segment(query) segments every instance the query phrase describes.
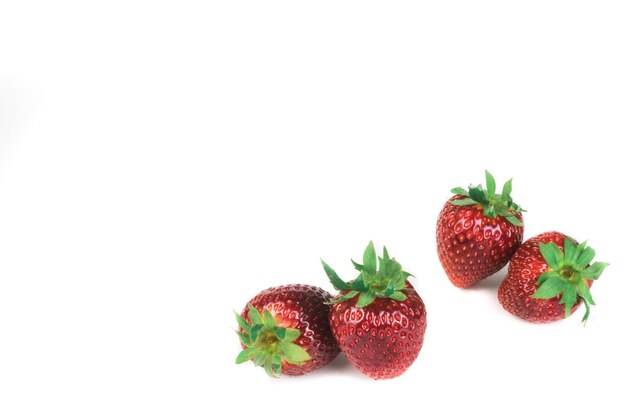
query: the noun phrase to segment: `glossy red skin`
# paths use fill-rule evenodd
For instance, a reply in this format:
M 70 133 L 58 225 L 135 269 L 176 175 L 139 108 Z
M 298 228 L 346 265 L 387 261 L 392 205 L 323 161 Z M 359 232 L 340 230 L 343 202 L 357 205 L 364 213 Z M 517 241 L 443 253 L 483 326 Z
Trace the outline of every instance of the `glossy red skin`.
M 523 238 L 524 226 L 514 226 L 502 216 L 491 218 L 484 216 L 482 205 L 458 206 L 450 203 L 449 201 L 466 198 L 455 194 L 444 206 L 438 218 L 436 231 L 437 249 L 438 255 L 443 268 L 452 284 L 461 288 L 466 288 L 502 269 L 511 258 L 522 242 Z M 523 222 L 522 214 L 518 213 L 516 217 Z
M 280 327 L 297 328 L 300 332 L 300 337 L 293 342 L 305 349 L 312 358 L 301 365 L 296 365 L 283 361 L 281 374 L 295 376 L 302 375 L 320 368 L 335 359 L 340 350 L 332 334 L 328 320 L 330 305 L 324 304 L 334 298 L 331 294 L 318 287 L 307 285 L 284 285 L 264 290 L 247 303 L 241 315 L 250 324 L 248 304 L 251 304 L 261 312 L 268 309 Z
M 369 305 L 363 308 L 356 307 L 357 297 L 335 304 L 331 308 L 330 323 L 334 335 L 349 361 L 361 372 L 374 379 L 387 379 L 396 377 L 404 373 L 417 357 L 422 347 L 426 328 L 426 310 L 423 302 L 412 286 L 407 282 L 406 300 L 401 302 L 386 298 L 378 298 Z
M 498 298 L 502 306 L 511 313 L 527 321 L 541 323 L 556 321 L 565 318 L 565 306 L 559 303 L 560 296 L 547 299 L 536 299 L 532 297 L 538 287 L 536 282 L 540 275 L 549 268 L 539 250 L 539 243 L 553 242 L 563 250 L 565 234 L 557 232 L 546 232 L 530 239 L 523 243 L 511 259 L 507 275 L 498 289 Z M 582 300 L 579 298 L 571 310 L 572 313 L 576 311 L 580 305 Z M 591 281 L 586 280 L 587 284 L 591 287 Z

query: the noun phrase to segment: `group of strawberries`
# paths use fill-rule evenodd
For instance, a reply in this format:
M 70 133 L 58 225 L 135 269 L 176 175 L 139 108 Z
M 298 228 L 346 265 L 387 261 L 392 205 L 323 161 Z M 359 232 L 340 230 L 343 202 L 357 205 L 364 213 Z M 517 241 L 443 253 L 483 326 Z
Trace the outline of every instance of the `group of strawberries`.
M 371 241 L 364 252 L 362 264 L 351 261 L 358 272 L 357 278 L 347 282 L 341 279 L 333 269 L 322 261 L 323 268 L 338 294 L 334 296 L 320 288 L 308 285 L 287 285 L 266 289 L 250 300 L 241 315 L 237 314 L 238 332 L 243 349 L 237 357 L 236 364 L 251 360 L 256 366 L 263 366 L 269 375 L 302 375 L 328 364 L 342 351 L 357 370 L 374 379 L 387 379 L 401 375 L 417 358 L 423 343 L 426 326 L 426 311 L 423 301 L 408 280 L 409 275 L 384 247 L 382 257 L 377 256 Z M 507 275 L 499 287 L 498 298 L 503 307 L 514 315 L 531 322 L 550 322 L 568 317 L 583 302 L 586 308 L 583 323 L 588 319 L 590 305 L 595 305 L 589 289 L 608 264 L 601 262 L 590 263 L 595 255 L 593 249 L 558 232 L 543 233 L 522 243 L 524 227 L 521 207 L 511 199 L 512 179 L 505 183 L 501 194 L 497 194 L 494 177 L 486 170 L 486 190 L 481 185 L 452 189 L 454 196 L 445 203 L 437 222 L 436 237 L 439 259 L 450 281 L 457 287 L 467 288 L 498 271 L 510 262 Z

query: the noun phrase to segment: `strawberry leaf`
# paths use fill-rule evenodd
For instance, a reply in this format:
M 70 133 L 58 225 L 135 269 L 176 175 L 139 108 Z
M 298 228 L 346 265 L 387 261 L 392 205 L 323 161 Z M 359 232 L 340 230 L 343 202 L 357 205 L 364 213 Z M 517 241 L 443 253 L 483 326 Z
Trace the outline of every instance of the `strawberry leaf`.
M 388 297 L 390 298 L 397 301 L 403 301 L 407 299 L 407 297 L 403 292 L 399 291 L 395 291 Z
M 609 264 L 604 262 L 595 262 L 581 272 L 582 277 L 586 279 L 594 280 L 598 279 L 604 270 Z
M 496 183 L 494 178 L 490 172 L 486 170 L 485 171 L 486 180 L 487 194 L 490 198 L 491 197 L 495 196 L 496 187 Z
M 540 275 L 540 276 L 537 281 L 536 285 L 540 286 L 549 278 L 555 277 L 562 278 L 560 274 L 556 271 L 552 270 L 549 270 Z
M 595 303 L 590 292 L 589 286 L 587 284 L 584 280 L 580 280 L 577 285 L 577 287 L 578 295 L 585 300 L 591 305 L 595 305 Z
M 550 268 L 557 270 L 559 269 L 563 260 L 563 254 L 558 246 L 552 242 L 547 243 L 539 243 L 539 249 L 543 257 Z
M 450 201 L 451 204 L 461 206 L 475 205 L 478 204 L 477 202 L 470 198 L 466 198 L 464 199 L 454 200 Z
M 590 247 L 586 247 L 582 252 L 576 261 L 576 265 L 575 266 L 580 270 L 584 269 L 591 261 L 595 256 L 595 250 Z
M 576 286 L 570 283 L 569 283 L 564 286 L 563 292 L 560 303 L 565 305 L 565 317 L 568 317 L 571 313 L 571 309 L 576 302 L 577 296 Z
M 278 338 L 278 339 L 283 340 L 285 339 L 287 329 L 282 327 L 276 327 L 274 330 L 275 333 Z
M 373 243 L 374 242 L 370 241 L 364 253 L 363 258 L 363 269 L 372 275 L 376 273 L 376 254 Z
M 470 187 L 469 190 L 469 197 L 478 203 L 486 207 L 489 206 L 489 202 L 481 185 L 477 186 L 479 187 Z
M 570 263 L 574 262 L 574 261 L 577 257 L 577 245 L 570 239 L 565 237 L 564 242 L 564 258 L 565 262 Z
M 360 264 L 351 259 L 351 261 L 355 268 L 356 269 L 360 272 L 363 270 L 363 265 Z
M 250 336 L 252 343 L 255 343 L 258 337 L 263 326 L 262 324 L 255 324 L 257 325 L 252 326 L 250 334 Z
M 301 347 L 293 343 L 281 342 L 279 345 L 279 350 L 282 352 L 284 360 L 290 363 L 298 365 L 311 358 L 307 351 Z
M 461 187 L 456 187 L 452 189 L 451 188 L 451 193 L 460 195 L 464 196 L 469 197 L 469 195 L 468 191 L 467 191 Z
M 360 293 L 358 300 L 357 299 L 356 307 L 362 308 L 370 304 L 374 301 L 376 297 L 375 293 L 371 291 L 366 291 L 368 292 L 364 292 Z
M 545 280 L 541 286 L 537 289 L 533 296 L 534 298 L 549 299 L 554 297 L 558 295 L 563 291 L 565 286 L 567 282 L 560 276 L 551 276 Z
M 285 335 L 283 339 L 283 341 L 288 342 L 292 342 L 299 338 L 301 333 L 299 329 L 292 328 L 288 328 L 290 329 L 286 329 Z
M 386 246 L 383 246 L 383 260 L 388 261 L 389 261 L 390 258 Z
M 324 269 L 331 283 L 335 289 L 340 291 L 344 290 L 348 290 L 351 288 L 349 284 L 340 279 L 336 272 L 327 264 L 322 260 L 321 261 Z
M 382 294 L 382 297 L 389 297 L 395 292 L 395 288 L 393 284 L 393 283 L 390 282 L 388 286 Z
M 356 291 L 365 291 L 367 290 L 367 286 L 365 284 L 364 279 L 362 274 L 360 274 L 351 284 L 351 288 L 352 288 Z
M 515 215 L 508 213 L 510 214 L 507 214 L 503 215 L 504 218 L 512 224 L 518 226 L 523 226 L 523 224 Z
M 272 328 L 276 326 L 276 323 L 273 316 L 272 315 L 268 310 L 264 310 L 263 315 L 265 325 L 269 328 Z
M 590 314 L 590 304 L 587 300 L 583 298 L 583 302 L 585 306 L 585 313 L 582 319 L 582 323 L 585 324 Z
M 502 199 L 506 201 L 512 200 L 510 195 L 512 191 L 512 181 L 513 179 L 511 178 L 504 184 L 502 192 Z
M 238 355 L 235 362 L 236 364 L 240 364 L 247 361 L 251 359 L 255 352 L 255 350 L 251 348 L 247 348 L 249 349 L 242 350 Z
M 252 304 L 248 304 L 249 312 L 249 317 L 253 325 L 262 325 L 263 323 L 263 319 L 260 313 Z
M 247 347 L 251 347 L 253 344 L 250 338 L 249 334 L 247 334 L 240 332 L 236 332 L 239 337 L 242 344 Z
M 234 311 L 233 310 L 234 313 L 238 324 L 244 332 L 249 334 L 251 327 L 243 318 L 241 315 Z

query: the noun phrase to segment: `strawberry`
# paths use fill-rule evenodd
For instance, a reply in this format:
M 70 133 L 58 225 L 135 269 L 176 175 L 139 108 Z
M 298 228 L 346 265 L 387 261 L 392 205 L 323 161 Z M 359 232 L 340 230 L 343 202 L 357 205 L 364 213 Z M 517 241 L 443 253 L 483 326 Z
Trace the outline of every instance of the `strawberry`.
M 403 271 L 401 265 L 394 259 L 390 259 L 386 247 L 383 251 L 383 257 L 378 259 L 371 241 L 365 251 L 362 265 L 352 261 L 359 274 L 353 281 L 345 282 L 339 278 L 334 270 L 322 261 L 324 269 L 334 287 L 340 291 L 340 295 L 331 301 L 330 324 L 333 334 L 350 362 L 361 372 L 374 379 L 386 379 L 396 377 L 404 373 L 417 357 L 422 346 L 426 327 L 426 309 L 420 297 L 407 279 L 410 274 Z
M 308 285 L 286 285 L 266 289 L 250 300 L 240 316 L 235 313 L 239 326 L 238 333 L 243 349 L 235 360 L 238 364 L 250 360 L 257 366 L 263 366 L 270 376 L 287 375 L 301 375 L 317 369 L 331 362 L 339 354 L 339 349 L 330 329 L 328 319 L 330 307 L 327 303 L 332 299 L 332 295 L 320 288 Z
M 578 308 L 582 301 L 587 309 L 582 321 L 586 322 L 590 312 L 590 306 L 595 304 L 590 292 L 591 283 L 598 278 L 608 264 L 603 262 L 589 264 L 595 255 L 595 250 L 586 246 L 586 242 L 579 244 L 572 239 L 559 232 L 547 232 L 532 238 L 523 243 L 511 259 L 507 275 L 498 289 L 498 298 L 502 306 L 511 313 L 527 321 L 542 323 L 556 321 L 567 317 Z
M 492 175 L 485 170 L 487 189 L 483 189 L 481 184 L 475 187 L 470 185 L 467 191 L 459 187 L 450 190 L 455 195 L 446 202 L 438 217 L 436 235 L 438 255 L 443 268 L 452 284 L 461 288 L 466 288 L 502 269 L 522 242 L 523 236 L 522 209 L 511 199 L 512 179 L 505 183 L 501 194 L 495 194 L 496 184 Z

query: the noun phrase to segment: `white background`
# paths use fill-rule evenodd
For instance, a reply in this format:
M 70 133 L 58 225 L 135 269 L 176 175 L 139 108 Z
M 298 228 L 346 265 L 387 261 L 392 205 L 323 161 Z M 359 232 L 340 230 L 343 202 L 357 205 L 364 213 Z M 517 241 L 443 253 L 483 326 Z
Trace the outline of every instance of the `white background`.
M 626 14 L 621 2 L 594 1 L 458 2 L 256 2 L 7 2 L 0 2 L 0 416 L 217 416 L 220 409 L 263 415 L 295 410 L 296 415 L 379 415 L 389 409 L 407 415 L 520 415 L 558 413 L 571 416 L 622 409 L 625 367 L 623 235 L 623 154 L 617 144 L 626 138 Z M 251 364 L 234 365 L 239 347 L 232 312 L 268 286 L 304 282 L 331 290 L 318 259 L 323 256 L 346 280 L 354 277 L 349 258 L 358 258 L 371 238 L 381 250 L 383 243 L 410 273 L 428 309 L 428 327 L 422 352 L 412 367 L 398 379 L 375 382 L 357 373 L 343 357 L 311 376 L 273 380 Z M 434 231 L 437 216 L 452 187 L 481 182 L 487 167 L 500 183 L 514 176 L 513 196 L 526 210 L 526 238 L 548 230 L 560 230 L 595 247 L 598 259 L 612 264 L 592 289 L 597 303 L 586 327 L 580 325 L 582 310 L 566 321 L 548 325 L 527 324 L 504 312 L 495 293 L 505 271 L 467 291 L 450 285 L 437 260 Z

